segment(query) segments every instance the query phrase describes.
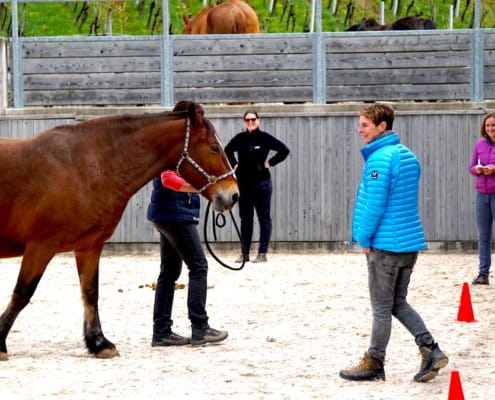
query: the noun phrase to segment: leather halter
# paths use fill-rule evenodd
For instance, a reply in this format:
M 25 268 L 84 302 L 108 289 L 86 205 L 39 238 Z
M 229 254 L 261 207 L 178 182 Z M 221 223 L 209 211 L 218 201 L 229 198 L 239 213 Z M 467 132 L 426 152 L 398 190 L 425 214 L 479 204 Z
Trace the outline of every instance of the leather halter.
M 190 163 L 196 170 L 206 178 L 208 182 L 204 186 L 198 190 L 198 193 L 201 193 L 208 188 L 217 182 L 235 174 L 233 169 L 219 176 L 214 176 L 209 174 L 195 161 L 190 157 L 188 152 L 190 136 L 190 120 L 187 116 L 186 118 L 185 139 L 184 144 L 184 148 L 181 157 L 178 162 L 176 168 L 176 175 L 181 176 L 179 170 L 182 162 L 186 161 Z

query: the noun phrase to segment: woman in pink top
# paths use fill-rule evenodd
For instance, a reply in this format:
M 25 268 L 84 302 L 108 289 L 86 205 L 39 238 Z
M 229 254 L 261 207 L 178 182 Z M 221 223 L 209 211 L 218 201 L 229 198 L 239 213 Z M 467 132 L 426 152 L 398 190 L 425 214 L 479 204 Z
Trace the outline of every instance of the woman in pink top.
M 495 111 L 486 115 L 481 125 L 480 132 L 481 137 L 476 143 L 474 147 L 470 165 L 470 173 L 476 177 L 476 187 L 475 210 L 478 235 L 479 269 L 478 275 L 472 282 L 473 285 L 488 285 L 491 262 L 491 250 L 492 226 L 495 214 Z

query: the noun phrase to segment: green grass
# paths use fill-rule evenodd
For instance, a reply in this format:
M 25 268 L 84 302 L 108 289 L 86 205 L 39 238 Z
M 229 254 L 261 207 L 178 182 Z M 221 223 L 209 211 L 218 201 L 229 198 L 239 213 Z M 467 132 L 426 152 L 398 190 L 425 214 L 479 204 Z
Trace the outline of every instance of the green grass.
M 88 8 L 83 9 L 83 3 L 19 3 L 19 23 L 24 36 L 84 35 L 91 34 L 105 34 L 105 23 L 110 7 L 112 11 L 112 35 L 141 35 L 162 34 L 161 2 L 155 3 L 151 0 L 141 0 L 143 5 L 140 10 L 136 1 L 113 1 L 86 3 Z M 269 0 L 247 0 L 255 9 L 259 17 L 262 31 L 270 33 L 297 32 L 305 32 L 309 31 L 311 0 L 274 0 L 273 12 L 269 12 Z M 322 0 L 322 31 L 344 31 L 350 24 L 358 22 L 363 18 L 379 18 L 380 0 Z M 392 0 L 386 0 L 385 7 L 386 22 L 391 22 L 401 16 L 410 15 L 420 15 L 434 18 L 438 28 L 447 29 L 449 20 L 449 6 L 455 0 L 400 0 L 397 16 L 392 13 Z M 170 31 L 174 34 L 181 34 L 183 27 L 182 14 L 193 16 L 202 6 L 201 0 L 170 0 L 169 7 Z M 459 15 L 454 18 L 454 28 L 472 28 L 474 0 L 460 0 Z M 481 26 L 487 28 L 495 28 L 495 0 L 481 0 Z M 0 3 L 0 33 L 4 36 L 9 36 L 10 4 Z M 332 1 L 336 1 L 335 12 L 332 12 Z

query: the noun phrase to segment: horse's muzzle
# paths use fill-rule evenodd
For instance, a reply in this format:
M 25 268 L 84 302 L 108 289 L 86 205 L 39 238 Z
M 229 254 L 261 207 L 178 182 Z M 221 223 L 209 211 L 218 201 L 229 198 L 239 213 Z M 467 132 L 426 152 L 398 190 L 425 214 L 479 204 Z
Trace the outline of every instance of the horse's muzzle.
M 220 212 L 229 211 L 237 202 L 239 198 L 239 192 L 234 190 L 226 192 L 218 192 L 214 195 L 214 199 L 212 203 L 213 207 L 215 211 Z

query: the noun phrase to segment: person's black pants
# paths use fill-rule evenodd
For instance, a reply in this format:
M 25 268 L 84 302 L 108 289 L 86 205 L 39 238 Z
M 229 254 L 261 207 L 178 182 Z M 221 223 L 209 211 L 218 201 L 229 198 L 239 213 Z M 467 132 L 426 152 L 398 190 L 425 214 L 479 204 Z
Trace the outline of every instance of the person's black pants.
M 206 312 L 207 282 L 208 264 L 201 243 L 197 228 L 196 223 L 158 223 L 153 223 L 160 234 L 160 247 L 161 265 L 156 287 L 153 317 L 153 330 L 154 338 L 158 339 L 171 332 L 172 324 L 172 311 L 176 281 L 180 277 L 183 260 L 189 269 L 189 279 L 187 303 L 188 309 L 188 316 L 193 327 L 201 328 L 208 325 L 208 317 Z
M 242 250 L 243 254 L 249 254 L 251 246 L 253 231 L 253 224 L 254 210 L 256 210 L 260 228 L 259 253 L 267 253 L 272 231 L 271 209 L 272 183 L 270 179 L 251 185 L 239 185 L 240 192 L 239 201 L 239 213 L 241 221 L 241 232 Z

